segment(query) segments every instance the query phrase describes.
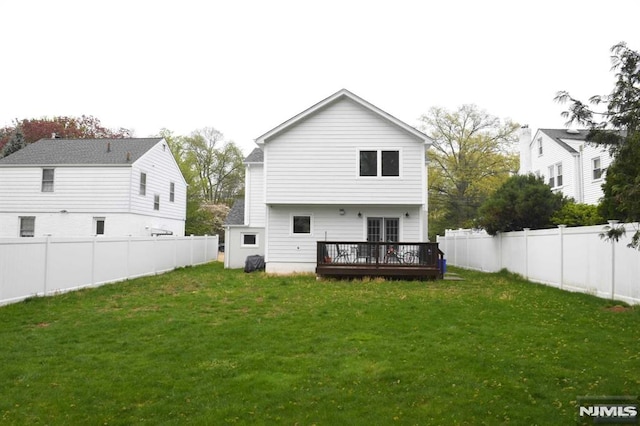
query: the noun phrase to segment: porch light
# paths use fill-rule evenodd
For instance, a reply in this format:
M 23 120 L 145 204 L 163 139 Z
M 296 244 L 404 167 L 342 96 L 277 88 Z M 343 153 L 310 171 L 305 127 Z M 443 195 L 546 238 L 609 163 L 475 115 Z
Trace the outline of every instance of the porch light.
M 362 213 L 360 212 L 359 211 L 357 215 L 360 219 L 362 217 Z
M 345 210 L 341 208 L 340 210 L 339 208 L 339 214 L 341 215 L 345 215 Z
M 405 215 L 405 217 L 409 218 L 408 217 L 410 216 L 408 212 L 406 212 Z

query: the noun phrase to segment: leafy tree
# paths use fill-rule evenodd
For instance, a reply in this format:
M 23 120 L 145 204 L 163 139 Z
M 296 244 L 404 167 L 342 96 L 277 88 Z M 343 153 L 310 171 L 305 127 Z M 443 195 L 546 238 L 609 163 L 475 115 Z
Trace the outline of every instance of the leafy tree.
M 175 135 L 168 129 L 161 129 L 159 136 L 165 138 L 188 184 L 187 197 L 187 214 L 184 232 L 188 235 L 218 234 L 223 236 L 223 223 L 228 213 L 230 204 L 241 192 L 244 186 L 244 169 L 242 151 L 232 142 L 223 142 L 223 134 L 212 128 L 206 128 L 194 132 L 188 137 Z
M 560 193 L 554 193 L 544 181 L 532 174 L 527 175 L 513 175 L 493 194 L 485 201 L 479 210 L 480 215 L 479 224 L 491 235 L 495 235 L 499 232 L 517 231 L 525 228 L 538 229 L 552 226 L 551 218 L 554 213 L 560 209 L 566 201 Z
M 513 173 L 518 170 L 518 157 L 513 150 L 513 145 L 516 141 L 518 125 L 509 121 L 503 122 L 472 105 L 464 105 L 453 112 L 440 108 L 434 108 L 420 118 L 422 130 L 429 134 L 433 141 L 433 148 L 429 154 L 429 188 L 430 232 L 441 232 L 446 228 L 468 227 L 472 225 L 481 204 Z
M 561 209 L 559 210 L 552 216 L 551 221 L 554 225 L 559 225 L 563 224 L 571 227 L 574 226 L 589 226 L 601 224 L 607 221 L 598 213 L 598 207 L 599 206 L 581 203 L 576 203 L 573 201 L 569 201 L 563 205 Z
M 615 71 L 616 81 L 611 94 L 603 96 L 597 95 L 589 99 L 590 106 L 572 97 L 565 91 L 558 92 L 555 99 L 562 103 L 569 102 L 569 109 L 561 114 L 568 119 L 568 124 L 575 123 L 588 126 L 590 131 L 586 139 L 591 142 L 608 146 L 614 158 L 607 172 L 603 186 L 603 198 L 599 213 L 608 219 L 614 219 L 630 222 L 640 222 L 640 68 L 640 54 L 628 48 L 625 42 L 621 42 L 611 48 L 612 71 Z M 636 229 L 631 246 L 640 249 L 640 230 Z M 614 227 L 607 232 L 611 232 L 610 237 L 617 240 Z M 605 105 L 606 109 L 599 111 L 595 110 L 601 105 Z
M 239 195 L 243 187 L 244 175 L 243 157 L 240 149 L 232 141 L 223 141 L 223 134 L 214 128 L 205 128 L 194 131 L 191 136 L 185 138 L 185 146 L 186 160 L 197 175 L 196 184 L 199 189 L 201 198 L 210 204 L 231 203 Z
M 6 144 L 0 151 L 0 158 L 7 156 L 23 148 L 26 144 L 21 129 L 17 128 L 11 136 Z
M 92 116 L 84 116 L 78 117 L 61 116 L 50 118 L 45 118 L 15 120 L 14 125 L 0 129 L 0 149 L 8 142 L 10 135 L 14 133 L 18 128 L 21 129 L 26 144 L 34 142 L 43 138 L 51 138 L 54 133 L 57 137 L 66 138 L 116 138 L 131 137 L 131 132 L 125 128 L 113 129 L 108 129 L 101 124 L 100 120 Z

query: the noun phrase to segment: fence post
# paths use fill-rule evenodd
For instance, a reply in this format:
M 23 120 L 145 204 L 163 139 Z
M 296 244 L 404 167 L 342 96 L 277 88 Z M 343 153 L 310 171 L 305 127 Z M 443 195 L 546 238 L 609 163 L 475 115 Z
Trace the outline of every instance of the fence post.
M 616 240 L 611 237 L 611 299 L 614 300 L 615 298 L 615 250 Z M 609 225 L 612 229 L 620 222 L 617 220 L 608 220 Z
M 560 267 L 559 288 L 563 290 L 564 278 L 564 230 L 567 226 L 563 224 L 558 225 L 560 242 L 559 246 L 560 254 Z
M 50 241 L 51 235 L 47 233 L 46 237 L 45 246 L 44 264 L 45 262 L 44 268 L 43 295 L 46 296 L 47 294 L 47 288 L 49 276 L 49 261 Z
M 194 252 L 194 234 L 191 234 L 190 237 L 190 266 L 193 266 L 194 262 L 193 258 Z
M 204 261 L 205 263 L 208 262 L 208 236 L 206 233 L 204 236 Z
M 92 241 L 92 246 L 91 267 L 91 286 L 95 286 L 95 273 L 96 253 L 96 245 L 97 235 L 94 235 Z
M 530 228 L 525 228 L 523 229 L 524 233 L 524 259 L 525 263 L 524 268 L 524 275 L 525 279 L 529 280 L 528 271 L 528 234 L 530 230 Z

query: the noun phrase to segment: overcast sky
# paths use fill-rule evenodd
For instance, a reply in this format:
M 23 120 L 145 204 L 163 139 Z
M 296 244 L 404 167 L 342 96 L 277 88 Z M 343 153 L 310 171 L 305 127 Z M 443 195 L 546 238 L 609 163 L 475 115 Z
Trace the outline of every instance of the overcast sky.
M 164 127 L 184 136 L 201 127 L 215 127 L 249 154 L 255 138 L 343 87 L 409 124 L 417 127 L 419 117 L 435 105 L 451 109 L 472 102 L 491 114 L 537 128 L 563 127 L 562 106 L 552 101 L 556 91 L 565 90 L 582 99 L 611 92 L 614 78 L 610 68 L 610 46 L 625 40 L 633 50 L 640 50 L 640 0 L 563 0 L 526 2 L 489 0 L 395 1 L 299 1 L 111 0 L 107 1 L 31 0 L 1 0 L 0 128 L 17 119 L 64 115 L 93 115 L 108 127 L 132 128 L 138 138 L 153 135 Z

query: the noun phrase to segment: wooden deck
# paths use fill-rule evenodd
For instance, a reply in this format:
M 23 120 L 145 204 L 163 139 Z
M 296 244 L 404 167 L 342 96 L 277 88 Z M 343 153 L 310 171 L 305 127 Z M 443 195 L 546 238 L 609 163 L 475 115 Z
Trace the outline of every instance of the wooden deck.
M 355 242 L 331 242 L 323 241 L 317 243 L 317 261 L 316 272 L 319 276 L 353 278 L 358 277 L 380 277 L 402 279 L 443 279 L 443 252 L 439 250 L 438 243 L 405 243 L 401 242 L 387 243 Z

